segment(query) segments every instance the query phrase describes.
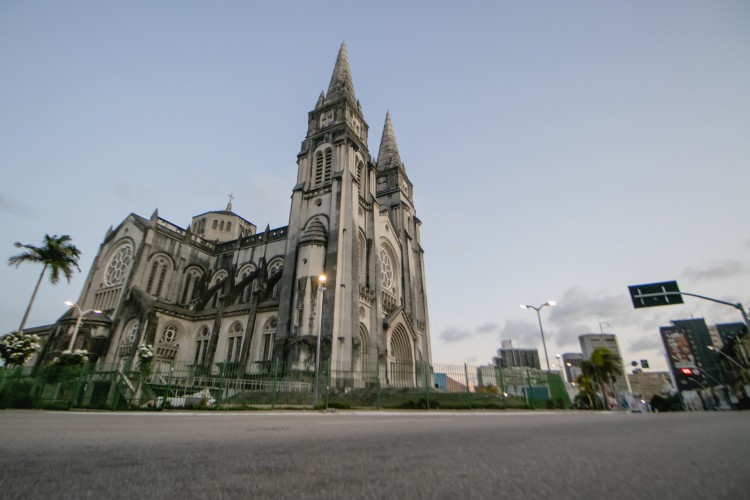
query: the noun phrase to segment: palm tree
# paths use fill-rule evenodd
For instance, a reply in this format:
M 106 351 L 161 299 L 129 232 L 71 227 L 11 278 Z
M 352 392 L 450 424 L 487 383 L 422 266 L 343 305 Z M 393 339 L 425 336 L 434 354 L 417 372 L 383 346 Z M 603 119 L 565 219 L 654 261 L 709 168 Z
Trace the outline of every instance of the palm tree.
M 596 394 L 595 383 L 592 377 L 588 373 L 591 371 L 587 369 L 584 370 L 582 365 L 583 373 L 577 377 L 576 382 L 579 388 L 579 401 L 588 400 L 588 408 L 595 409 L 595 404 Z M 591 363 L 585 360 L 584 364 L 587 363 Z
M 615 382 L 615 375 L 622 374 L 622 368 L 620 364 L 620 359 L 608 349 L 599 347 L 592 352 L 590 364 L 586 367 L 589 371 L 591 376 L 600 386 L 602 393 L 602 397 L 605 409 L 608 407 L 605 387 L 609 384 Z
M 22 332 L 29 315 L 31 308 L 42 280 L 49 266 L 50 269 L 50 280 L 51 284 L 58 284 L 61 272 L 69 283 L 73 274 L 73 268 L 80 270 L 77 262 L 81 252 L 71 243 L 71 239 L 69 235 L 53 236 L 45 234 L 43 246 L 37 247 L 16 242 L 15 247 L 27 250 L 8 259 L 8 264 L 18 267 L 21 263 L 28 262 L 43 263 L 44 265 L 19 328 L 18 332 Z

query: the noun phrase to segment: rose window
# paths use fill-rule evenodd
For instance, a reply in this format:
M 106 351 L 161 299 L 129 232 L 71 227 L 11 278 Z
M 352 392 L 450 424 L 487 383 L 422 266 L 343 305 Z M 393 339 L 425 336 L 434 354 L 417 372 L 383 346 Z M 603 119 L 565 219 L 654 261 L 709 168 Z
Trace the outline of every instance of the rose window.
M 177 336 L 176 327 L 171 324 L 164 329 L 162 339 L 164 343 L 170 344 L 174 342 Z
M 132 247 L 129 245 L 124 245 L 115 253 L 110 262 L 105 275 L 105 281 L 108 286 L 111 286 L 119 284 L 123 281 L 125 274 L 129 267 L 132 259 Z

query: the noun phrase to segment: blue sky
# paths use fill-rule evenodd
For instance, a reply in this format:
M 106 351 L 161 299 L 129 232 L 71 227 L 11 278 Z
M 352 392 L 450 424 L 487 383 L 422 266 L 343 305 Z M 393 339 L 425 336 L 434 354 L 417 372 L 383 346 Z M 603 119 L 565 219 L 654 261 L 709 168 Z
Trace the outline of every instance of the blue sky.
M 536 315 L 517 306 L 555 299 L 559 306 L 542 311 L 549 353 L 578 351 L 577 335 L 604 330 L 618 334 L 624 360 L 649 359 L 657 369 L 666 366 L 657 328 L 673 319 L 704 316 L 709 323 L 740 320 L 737 310 L 693 298 L 678 306 L 633 311 L 627 285 L 676 279 L 683 290 L 750 305 L 749 274 L 750 98 L 750 5 L 746 2 L 335 2 L 4 2 L 0 2 L 0 161 L 5 180 L 0 186 L 1 247 L 6 258 L 16 253 L 14 241 L 39 245 L 44 234 L 69 234 L 83 253 L 80 272 L 70 284 L 42 285 L 28 325 L 49 324 L 66 311 L 63 301 L 77 297 L 106 230 L 132 212 L 148 217 L 157 207 L 161 216 L 185 228 L 193 215 L 225 207 L 228 193 L 235 193 L 234 210 L 261 228 L 286 226 L 299 146 L 306 132 L 307 114 L 328 84 L 340 42 L 346 40 L 356 93 L 370 128 L 370 150 L 376 154 L 386 112 L 390 110 L 401 154 L 415 188 L 416 211 L 422 222 L 434 361 L 444 363 L 488 363 L 504 337 L 526 347 L 542 347 Z M 0 332 L 16 329 L 41 268 L 0 266 Z

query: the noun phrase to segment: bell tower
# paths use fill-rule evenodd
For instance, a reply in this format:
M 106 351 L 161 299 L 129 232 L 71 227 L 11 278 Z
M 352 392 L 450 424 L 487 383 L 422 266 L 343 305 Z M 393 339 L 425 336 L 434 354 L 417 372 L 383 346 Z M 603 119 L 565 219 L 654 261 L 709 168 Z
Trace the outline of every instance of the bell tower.
M 350 363 L 353 331 L 357 332 L 359 283 L 358 219 L 366 215 L 360 208 L 360 197 L 373 199 L 373 193 L 367 193 L 363 186 L 371 186 L 375 168 L 367 147 L 368 126 L 363 117 L 360 105 L 356 98 L 345 43 L 341 43 L 327 92 L 321 92 L 313 110 L 308 115 L 308 128 L 297 159 L 298 168 L 297 179 L 292 195 L 287 244 L 279 307 L 279 326 L 275 352 L 283 353 L 289 366 L 308 367 L 311 361 L 310 350 L 320 332 L 324 360 L 332 355 L 335 363 Z M 321 290 L 318 276 L 326 274 L 325 291 Z

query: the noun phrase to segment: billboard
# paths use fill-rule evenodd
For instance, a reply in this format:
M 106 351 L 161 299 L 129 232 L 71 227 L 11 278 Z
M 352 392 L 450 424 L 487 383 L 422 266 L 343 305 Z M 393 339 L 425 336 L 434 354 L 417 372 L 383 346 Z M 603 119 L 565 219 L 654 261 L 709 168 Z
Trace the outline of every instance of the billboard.
M 697 368 L 695 357 L 687 334 L 679 330 L 672 328 L 662 328 L 661 332 L 666 349 L 672 365 L 673 369 L 678 370 L 682 368 Z

